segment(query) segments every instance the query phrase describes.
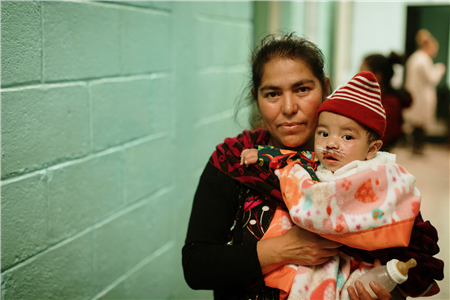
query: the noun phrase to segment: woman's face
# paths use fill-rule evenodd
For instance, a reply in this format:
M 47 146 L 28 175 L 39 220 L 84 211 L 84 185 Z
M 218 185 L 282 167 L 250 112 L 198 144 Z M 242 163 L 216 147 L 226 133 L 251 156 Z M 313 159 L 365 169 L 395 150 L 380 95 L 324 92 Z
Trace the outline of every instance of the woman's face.
M 329 80 L 327 79 L 324 88 L 320 82 L 313 74 L 309 67 L 304 61 L 280 58 L 276 58 L 266 63 L 262 77 L 261 84 L 257 91 L 253 91 L 254 96 L 257 101 L 263 121 L 265 127 L 270 134 L 270 142 L 272 146 L 279 148 L 290 148 L 300 150 L 313 150 L 313 138 L 318 119 L 317 110 L 326 96 L 324 91 L 328 91 L 329 87 Z

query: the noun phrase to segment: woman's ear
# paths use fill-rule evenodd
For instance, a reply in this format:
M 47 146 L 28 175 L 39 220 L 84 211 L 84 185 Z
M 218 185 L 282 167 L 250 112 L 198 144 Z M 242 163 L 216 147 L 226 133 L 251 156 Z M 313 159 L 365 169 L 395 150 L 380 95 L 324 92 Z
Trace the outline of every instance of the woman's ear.
M 372 159 L 376 154 L 382 146 L 383 142 L 380 140 L 376 140 L 371 142 L 365 159 L 368 160 Z
M 254 88 L 252 86 L 251 91 L 251 93 L 253 97 L 254 100 L 257 100 L 257 96 Z

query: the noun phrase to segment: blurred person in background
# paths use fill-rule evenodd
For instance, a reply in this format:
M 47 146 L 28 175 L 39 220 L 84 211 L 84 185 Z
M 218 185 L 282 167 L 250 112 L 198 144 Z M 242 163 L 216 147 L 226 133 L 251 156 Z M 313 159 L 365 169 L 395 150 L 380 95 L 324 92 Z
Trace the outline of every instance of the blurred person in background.
M 407 60 L 406 65 L 405 88 L 411 95 L 413 101 L 411 107 L 405 110 L 403 115 L 406 123 L 412 131 L 413 145 L 413 153 L 421 155 L 423 152 L 424 144 L 427 136 L 436 123 L 436 114 L 437 98 L 436 87 L 440 81 L 446 70 L 444 63 L 433 64 L 433 60 L 437 55 L 439 48 L 439 43 L 427 29 L 420 29 L 416 35 L 416 41 L 418 48 Z
M 375 54 L 367 56 L 363 61 L 360 70 L 363 71 L 369 71 L 374 74 L 380 86 L 382 99 L 382 104 L 386 112 L 386 129 L 385 134 L 382 139 L 383 142 L 382 151 L 390 151 L 404 135 L 402 128 L 403 120 L 402 113 L 403 109 L 410 106 L 412 100 L 410 95 L 407 91 L 400 89 L 396 89 L 392 86 L 391 81 L 394 75 L 394 70 L 393 65 L 398 64 L 403 65 L 403 58 L 392 51 L 388 58 L 380 54 Z

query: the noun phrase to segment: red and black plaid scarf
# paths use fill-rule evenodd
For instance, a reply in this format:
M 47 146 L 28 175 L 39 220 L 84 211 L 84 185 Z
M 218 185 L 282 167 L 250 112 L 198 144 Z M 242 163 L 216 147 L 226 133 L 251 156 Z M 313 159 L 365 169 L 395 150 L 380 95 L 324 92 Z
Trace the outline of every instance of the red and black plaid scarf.
M 415 297 L 424 296 L 431 296 L 439 292 L 439 288 L 435 280 L 443 280 L 443 261 L 434 257 L 439 252 L 437 231 L 428 221 L 424 222 L 419 212 L 415 220 L 409 247 L 402 247 L 367 251 L 343 246 L 339 249 L 358 260 L 372 263 L 376 259 L 380 259 L 382 264 L 386 264 L 389 260 L 396 258 L 402 261 L 406 261 L 412 258 L 416 259 L 418 265 L 410 270 L 407 281 L 400 285 L 401 289 L 409 296 Z M 269 141 L 269 134 L 263 130 L 245 131 L 236 137 L 225 139 L 224 143 L 218 145 L 210 160 L 214 166 L 239 182 L 265 195 L 266 200 L 282 207 L 286 208 L 281 195 L 279 181 L 275 174 L 257 165 L 247 167 L 239 165 L 241 153 L 244 149 L 252 148 L 256 145 L 267 145 Z
M 211 157 L 210 162 L 217 168 L 239 182 L 258 191 L 280 206 L 285 207 L 280 190 L 279 180 L 274 173 L 255 164 L 248 167 L 240 164 L 240 157 L 243 150 L 254 148 L 255 145 L 267 145 L 269 141 L 269 136 L 266 130 L 257 130 L 253 131 L 246 131 L 234 138 L 228 138 L 221 144 L 216 147 L 216 150 Z

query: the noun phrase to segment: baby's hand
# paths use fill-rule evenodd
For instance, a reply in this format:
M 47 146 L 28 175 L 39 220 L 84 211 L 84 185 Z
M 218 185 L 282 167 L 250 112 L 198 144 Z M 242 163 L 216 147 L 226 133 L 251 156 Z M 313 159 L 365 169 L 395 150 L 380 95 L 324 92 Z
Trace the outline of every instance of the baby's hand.
M 240 164 L 242 165 L 245 164 L 247 168 L 249 164 L 256 164 L 258 159 L 258 150 L 256 149 L 246 149 L 242 151 L 241 156 L 241 160 Z

